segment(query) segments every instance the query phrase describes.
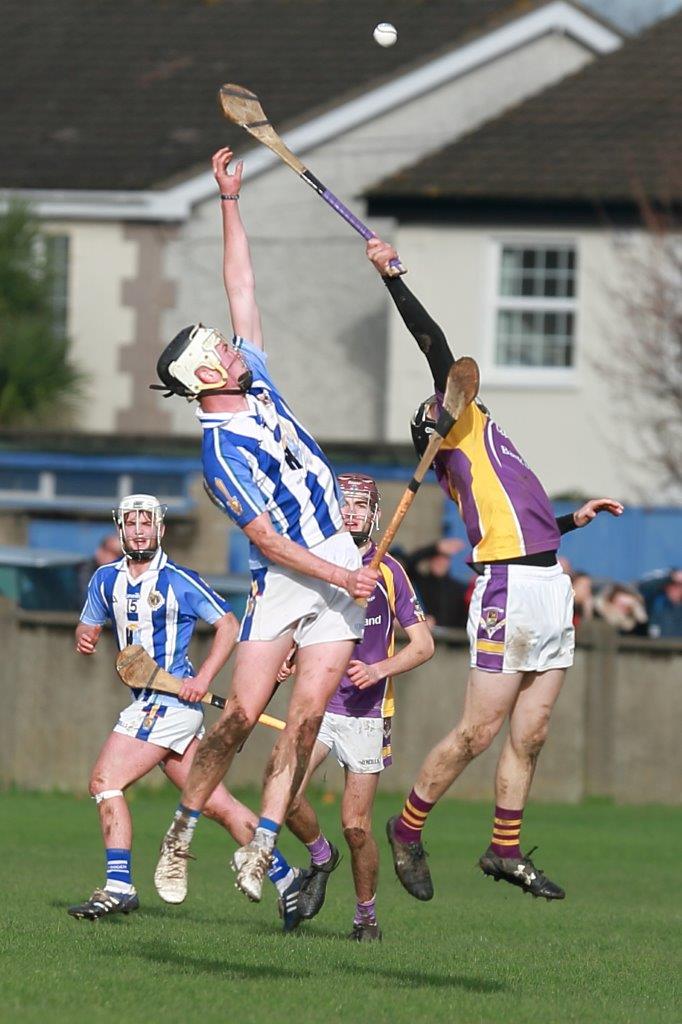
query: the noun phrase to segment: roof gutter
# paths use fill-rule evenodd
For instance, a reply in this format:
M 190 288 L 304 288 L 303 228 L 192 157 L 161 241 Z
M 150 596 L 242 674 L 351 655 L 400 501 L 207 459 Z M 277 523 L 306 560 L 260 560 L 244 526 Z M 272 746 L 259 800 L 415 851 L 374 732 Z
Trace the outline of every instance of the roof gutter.
M 567 34 L 598 54 L 607 54 L 620 47 L 623 37 L 565 0 L 553 0 L 544 6 L 520 17 L 400 77 L 303 124 L 282 136 L 291 151 L 302 154 L 446 83 L 464 75 L 542 36 L 552 33 Z M 216 191 L 212 172 L 206 172 L 163 191 L 31 190 L 0 190 L 0 210 L 13 198 L 29 202 L 38 216 L 43 219 L 181 222 L 189 218 L 193 206 L 212 197 Z M 249 178 L 253 179 L 279 163 L 278 157 L 265 147 L 259 147 L 246 153 L 245 164 Z

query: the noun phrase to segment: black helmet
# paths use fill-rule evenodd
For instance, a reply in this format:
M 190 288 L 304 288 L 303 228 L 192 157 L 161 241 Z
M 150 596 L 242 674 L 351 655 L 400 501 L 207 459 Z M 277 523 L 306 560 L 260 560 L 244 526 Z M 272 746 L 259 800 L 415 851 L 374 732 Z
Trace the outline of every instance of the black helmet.
M 242 394 L 247 392 L 253 383 L 253 375 L 240 349 L 240 345 L 228 342 L 220 333 L 199 323 L 185 328 L 179 332 L 163 351 L 157 363 L 157 373 L 164 385 L 150 385 L 151 389 L 161 390 L 168 389 L 166 397 L 175 394 L 193 400 L 206 393 L 219 394 Z M 238 376 L 236 388 L 227 388 L 228 376 L 217 350 L 218 346 L 223 344 L 232 348 L 242 365 L 244 371 Z M 199 366 L 207 366 L 219 373 L 221 379 L 213 384 L 202 384 L 195 374 Z
M 174 362 L 188 346 L 194 325 L 190 325 L 179 332 L 165 348 L 158 359 L 156 370 L 159 378 L 170 393 L 184 397 L 190 397 L 190 393 L 184 385 L 177 381 L 170 371 L 170 364 Z M 153 389 L 160 390 L 160 385 L 151 385 Z
M 437 400 L 437 395 L 432 395 L 421 403 L 415 411 L 410 422 L 410 426 L 413 444 L 417 455 L 421 458 L 425 451 L 436 426 L 436 420 L 427 414 Z

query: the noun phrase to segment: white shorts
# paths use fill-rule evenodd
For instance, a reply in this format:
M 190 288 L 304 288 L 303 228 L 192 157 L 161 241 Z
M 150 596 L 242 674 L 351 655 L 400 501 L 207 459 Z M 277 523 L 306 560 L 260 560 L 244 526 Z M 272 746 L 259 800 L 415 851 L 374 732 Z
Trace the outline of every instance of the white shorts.
M 391 718 L 351 717 L 327 712 L 324 716 L 317 739 L 333 752 L 341 766 L 356 774 L 378 773 L 392 764 L 391 736 Z
M 486 671 L 510 673 L 523 672 L 540 672 L 556 668 L 566 668 L 572 665 L 574 652 L 573 593 L 570 579 L 558 564 L 550 567 L 493 564 L 486 566 L 485 573 L 477 580 L 470 605 L 467 630 L 470 644 L 470 665 Z
M 135 701 L 121 712 L 117 723 L 113 731 L 134 738 L 171 750 L 182 755 L 194 738 L 200 739 L 204 736 L 203 719 L 203 712 L 196 709 L 161 704 L 148 700 L 141 699 Z
M 273 640 L 291 632 L 298 647 L 341 640 L 358 640 L 362 638 L 364 627 L 364 611 L 345 590 L 318 579 L 300 574 L 276 565 L 253 571 L 254 580 L 240 629 L 239 640 Z M 352 571 L 361 567 L 361 556 L 349 533 L 342 531 L 312 548 L 310 553 Z

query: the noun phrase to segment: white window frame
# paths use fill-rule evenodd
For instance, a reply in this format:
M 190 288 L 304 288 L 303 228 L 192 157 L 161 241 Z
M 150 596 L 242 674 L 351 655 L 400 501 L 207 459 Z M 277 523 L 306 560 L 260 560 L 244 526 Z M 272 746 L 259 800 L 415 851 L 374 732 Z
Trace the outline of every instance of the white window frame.
M 575 237 L 537 234 L 528 235 L 498 235 L 490 239 L 488 275 L 488 311 L 482 374 L 486 387 L 526 389 L 574 389 L 578 387 L 580 247 Z M 496 363 L 497 331 L 497 319 L 499 309 L 517 310 L 571 312 L 573 316 L 573 365 L 569 367 L 504 366 Z M 500 295 L 502 254 L 504 247 L 527 248 L 573 248 L 576 257 L 575 292 L 573 298 L 517 297 Z

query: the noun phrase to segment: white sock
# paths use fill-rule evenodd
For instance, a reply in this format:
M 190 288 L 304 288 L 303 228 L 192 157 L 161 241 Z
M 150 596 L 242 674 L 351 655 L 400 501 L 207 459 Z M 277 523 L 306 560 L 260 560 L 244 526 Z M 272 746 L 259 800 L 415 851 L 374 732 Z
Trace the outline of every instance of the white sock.
M 201 812 L 188 809 L 181 802 L 175 812 L 173 821 L 169 830 L 169 834 L 177 838 L 183 846 L 189 846 L 198 822 Z
M 259 826 L 255 830 L 253 840 L 254 844 L 270 852 L 274 849 L 278 837 L 277 833 L 268 828 Z
M 121 882 L 116 880 L 108 879 L 105 885 L 105 891 L 118 895 L 129 895 L 136 892 L 135 888 L 132 884 Z
M 295 877 L 295 869 L 290 868 L 287 874 L 283 877 L 274 881 L 275 886 L 279 895 L 282 896 Z

